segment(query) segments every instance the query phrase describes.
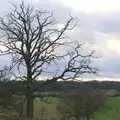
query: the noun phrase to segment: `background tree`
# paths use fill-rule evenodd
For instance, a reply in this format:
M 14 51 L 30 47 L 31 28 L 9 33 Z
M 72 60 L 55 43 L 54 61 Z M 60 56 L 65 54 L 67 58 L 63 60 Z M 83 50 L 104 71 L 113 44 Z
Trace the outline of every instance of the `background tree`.
M 33 115 L 33 108 L 34 94 L 35 90 L 33 86 L 33 80 L 36 80 L 36 78 L 43 74 L 46 75 L 49 73 L 48 67 L 52 67 L 52 63 L 61 62 L 63 59 L 65 64 L 63 67 L 63 69 L 56 74 L 51 74 L 50 78 L 47 80 L 55 81 L 59 79 L 64 79 L 62 80 L 71 79 L 77 77 L 84 73 L 95 73 L 96 69 L 92 66 L 91 62 L 91 58 L 93 55 L 93 51 L 89 51 L 87 55 L 82 55 L 79 50 L 82 46 L 79 44 L 77 44 L 73 51 L 64 53 L 62 55 L 57 52 L 60 47 L 62 46 L 66 47 L 66 37 L 65 32 L 66 34 L 68 30 L 72 30 L 72 29 L 74 25 L 72 24 L 74 19 L 71 16 L 69 20 L 65 22 L 64 26 L 60 29 L 58 28 L 58 24 L 54 18 L 52 14 L 46 11 L 37 10 L 32 7 L 29 6 L 31 5 L 27 5 L 23 2 L 19 3 L 21 4 L 15 5 L 13 3 L 13 8 L 7 16 L 3 17 L 0 18 L 0 29 L 2 33 L 2 38 L 0 42 L 1 46 L 4 46 L 4 49 L 1 49 L 1 55 L 11 54 L 12 62 L 11 68 L 17 67 L 21 75 L 24 67 L 24 80 L 27 80 L 27 87 L 25 95 L 27 104 L 26 107 L 27 117 L 32 119 Z
M 5 66 L 0 70 L 0 85 L 1 83 L 0 90 L 0 119 L 5 120 L 13 120 L 17 119 L 18 115 L 15 109 L 14 94 L 15 93 L 8 88 L 10 88 L 9 81 L 10 80 L 12 75 L 10 71 L 9 72 L 9 67 Z
M 86 118 L 86 120 L 90 120 L 91 116 L 94 115 L 95 112 L 104 106 L 105 101 L 105 97 L 104 93 L 99 90 L 85 89 L 80 91 L 70 91 L 72 92 L 70 96 L 70 93 L 67 99 L 65 98 L 64 98 L 61 103 L 61 100 L 57 107 L 58 112 L 60 115 L 61 116 L 61 120 L 69 120 L 71 119 L 80 120 L 84 118 Z M 74 94 L 72 93 L 74 92 Z

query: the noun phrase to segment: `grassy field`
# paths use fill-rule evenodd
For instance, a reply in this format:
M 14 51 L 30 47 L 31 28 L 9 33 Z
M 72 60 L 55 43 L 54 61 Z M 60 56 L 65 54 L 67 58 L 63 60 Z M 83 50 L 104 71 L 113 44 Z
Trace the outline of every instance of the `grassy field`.
M 52 98 L 50 99 L 48 99 L 43 102 L 44 101 L 41 101 L 38 99 L 35 100 L 35 118 L 41 118 L 43 120 L 59 120 L 55 118 L 59 118 L 59 114 L 56 111 L 56 106 L 59 100 L 54 98 L 54 99 Z M 91 120 L 120 120 L 120 97 L 109 97 L 106 101 L 106 103 L 104 107 L 99 111 L 95 114 Z
M 105 105 L 103 109 L 102 109 L 98 112 L 96 114 L 93 120 L 120 120 L 120 97 L 110 97 L 112 98 L 108 98 Z

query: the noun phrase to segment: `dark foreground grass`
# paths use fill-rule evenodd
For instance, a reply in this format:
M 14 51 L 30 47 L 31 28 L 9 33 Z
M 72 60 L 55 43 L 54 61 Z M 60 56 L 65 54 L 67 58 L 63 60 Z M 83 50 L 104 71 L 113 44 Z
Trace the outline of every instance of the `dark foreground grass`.
M 45 101 L 41 101 L 38 99 L 35 100 L 35 118 L 45 120 L 59 120 L 59 116 L 60 117 L 56 110 L 56 106 L 58 103 L 59 99 L 51 98 L 47 99 Z M 104 107 L 102 109 L 95 113 L 95 114 L 91 120 L 120 120 L 120 97 L 109 97 L 106 101 L 106 103 Z

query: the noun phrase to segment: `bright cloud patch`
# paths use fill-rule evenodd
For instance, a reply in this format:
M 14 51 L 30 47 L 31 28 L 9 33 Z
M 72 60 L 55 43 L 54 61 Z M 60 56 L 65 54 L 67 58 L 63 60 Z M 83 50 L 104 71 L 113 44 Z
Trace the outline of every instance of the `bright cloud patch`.
M 120 6 L 120 1 L 116 0 L 60 0 L 60 2 L 61 2 L 66 6 L 71 8 L 76 11 L 80 11 L 89 13 L 90 12 L 106 12 L 104 11 L 108 12 L 120 10 L 119 4 Z
M 109 54 L 110 55 L 114 53 L 115 54 L 120 54 L 120 41 L 118 37 L 114 35 L 101 33 L 96 33 L 95 40 L 96 38 L 96 43 L 91 47 L 97 51 L 99 51 L 103 54 Z
M 58 24 L 57 26 L 59 31 L 60 30 L 62 29 L 66 26 L 64 24 Z
M 106 45 L 107 49 L 118 54 L 120 54 L 120 41 L 119 40 L 115 40 L 113 39 L 111 40 L 107 40 Z

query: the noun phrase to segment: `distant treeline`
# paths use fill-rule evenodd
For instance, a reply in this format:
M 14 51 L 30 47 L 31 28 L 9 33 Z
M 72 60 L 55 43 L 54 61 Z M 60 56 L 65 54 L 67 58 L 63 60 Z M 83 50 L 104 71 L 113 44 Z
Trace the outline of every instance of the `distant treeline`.
M 120 91 L 120 82 L 116 82 L 106 81 L 102 82 L 96 81 L 85 82 L 69 81 L 34 81 L 33 84 L 33 88 L 35 91 L 42 92 L 56 91 L 60 91 L 72 89 L 79 89 L 79 90 L 83 88 L 88 87 L 96 89 L 115 89 L 119 91 Z M 0 81 L 0 90 L 4 90 L 2 91 L 6 90 L 14 92 L 19 92 L 21 93 L 26 91 L 27 86 L 26 82 L 28 81 Z

